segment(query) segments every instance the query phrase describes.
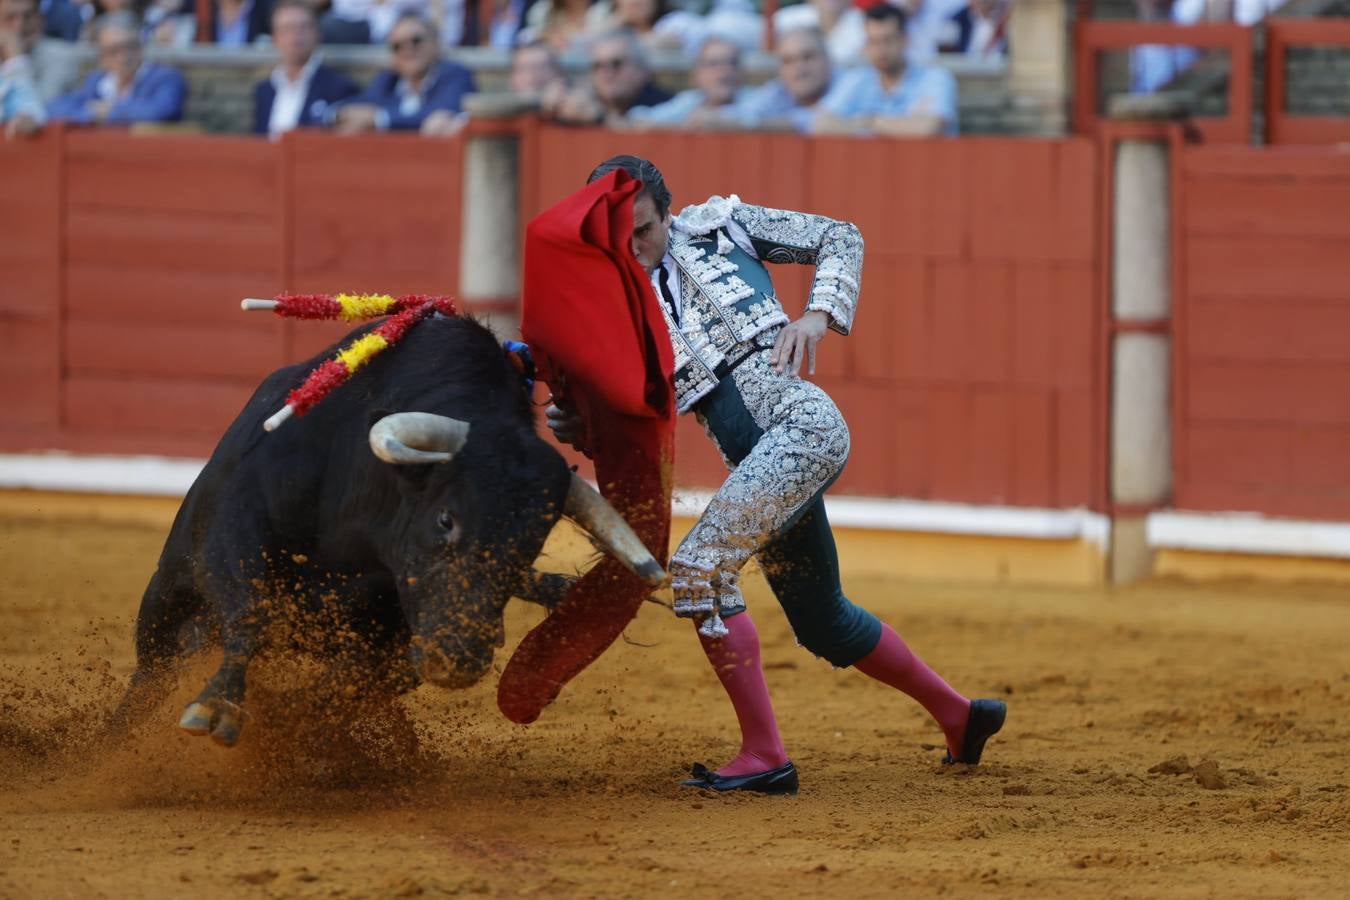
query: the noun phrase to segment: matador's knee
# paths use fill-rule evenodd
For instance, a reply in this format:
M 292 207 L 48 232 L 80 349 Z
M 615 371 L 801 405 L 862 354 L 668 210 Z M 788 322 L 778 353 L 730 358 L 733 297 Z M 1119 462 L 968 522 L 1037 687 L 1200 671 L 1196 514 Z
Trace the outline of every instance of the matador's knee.
M 852 666 L 875 648 L 881 636 L 881 622 L 875 615 L 848 600 L 841 592 L 832 598 L 819 596 L 797 603 L 779 598 L 799 644 L 814 655 L 826 660 L 839 669 Z
M 739 574 L 734 572 L 718 572 L 698 564 L 681 560 L 678 554 L 670 562 L 669 568 L 674 599 L 673 609 L 677 616 L 700 619 L 699 632 L 707 637 L 724 637 L 728 632 L 721 616 L 743 612 L 746 608 L 739 587 Z

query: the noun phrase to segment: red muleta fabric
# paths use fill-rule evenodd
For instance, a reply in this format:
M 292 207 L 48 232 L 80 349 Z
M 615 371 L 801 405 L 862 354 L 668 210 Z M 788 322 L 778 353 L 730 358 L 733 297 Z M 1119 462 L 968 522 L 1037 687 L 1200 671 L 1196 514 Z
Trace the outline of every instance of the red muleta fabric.
M 619 170 L 581 189 L 536 217 L 526 228 L 522 333 L 535 355 L 541 377 L 557 397 L 565 397 L 585 419 L 600 490 L 664 566 L 668 557 L 675 409 L 672 383 L 673 357 L 668 334 L 650 281 L 631 252 L 632 205 L 641 184 Z M 534 721 L 567 683 L 609 647 L 635 615 L 652 589 L 608 556 L 580 579 L 556 609 L 525 637 L 509 661 L 499 683 L 498 704 L 505 717 L 522 724 Z

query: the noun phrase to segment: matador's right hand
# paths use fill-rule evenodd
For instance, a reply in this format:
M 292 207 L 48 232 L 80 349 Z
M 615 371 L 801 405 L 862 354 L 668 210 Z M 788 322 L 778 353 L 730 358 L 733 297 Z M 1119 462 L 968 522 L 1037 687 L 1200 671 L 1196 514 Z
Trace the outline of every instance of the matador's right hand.
M 551 402 L 546 409 L 546 420 L 549 428 L 559 442 L 572 446 L 590 458 L 591 450 L 586 440 L 586 428 L 581 416 L 574 410 Z

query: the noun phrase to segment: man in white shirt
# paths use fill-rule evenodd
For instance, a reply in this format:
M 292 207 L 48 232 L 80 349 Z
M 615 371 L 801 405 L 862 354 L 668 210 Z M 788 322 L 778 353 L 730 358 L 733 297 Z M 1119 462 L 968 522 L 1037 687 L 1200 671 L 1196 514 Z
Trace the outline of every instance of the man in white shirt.
M 274 45 L 282 59 L 267 80 L 258 83 L 254 90 L 254 132 L 274 137 L 298 127 L 323 125 L 328 107 L 358 94 L 359 87 L 344 74 L 323 65 L 321 55 L 317 52 L 320 36 L 318 22 L 312 6 L 302 0 L 283 0 L 273 8 L 271 25 Z

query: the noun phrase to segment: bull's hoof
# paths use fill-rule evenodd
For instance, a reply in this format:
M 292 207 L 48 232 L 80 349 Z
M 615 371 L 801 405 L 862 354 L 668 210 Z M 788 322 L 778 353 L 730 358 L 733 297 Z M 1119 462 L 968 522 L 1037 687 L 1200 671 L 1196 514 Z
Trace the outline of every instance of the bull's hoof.
M 218 698 L 195 701 L 187 706 L 178 724 L 180 729 L 194 736 L 201 736 L 209 734 L 214 742 L 222 746 L 231 747 L 237 743 L 246 715 L 242 707 L 229 701 Z

